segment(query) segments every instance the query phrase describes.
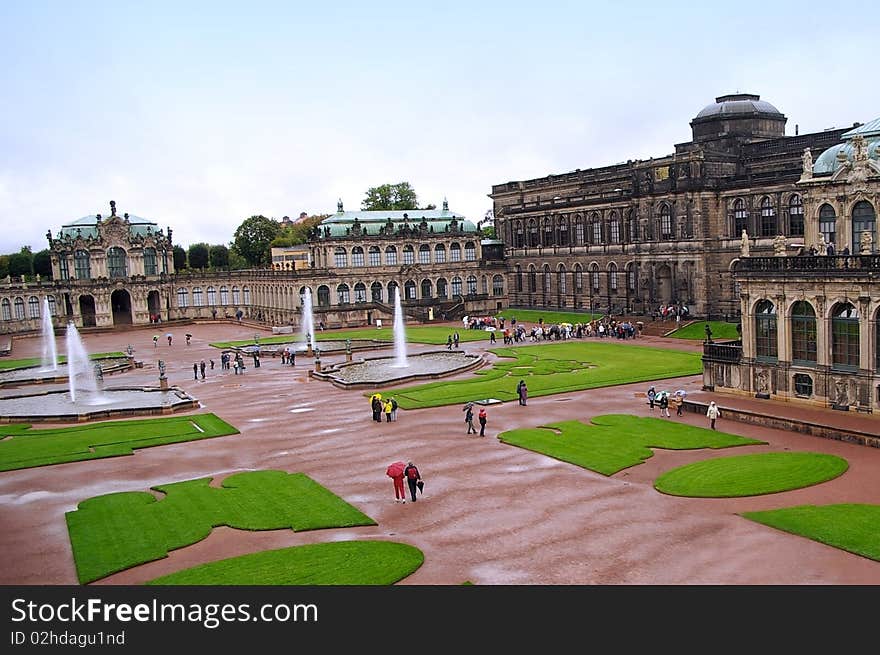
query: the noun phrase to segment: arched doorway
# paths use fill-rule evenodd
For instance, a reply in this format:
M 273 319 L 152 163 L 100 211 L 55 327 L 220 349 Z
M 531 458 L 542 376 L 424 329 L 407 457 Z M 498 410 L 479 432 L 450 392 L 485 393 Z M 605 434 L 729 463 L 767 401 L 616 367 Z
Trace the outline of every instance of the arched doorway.
M 656 269 L 655 278 L 655 300 L 661 303 L 667 304 L 671 303 L 673 295 L 672 280 L 672 272 L 669 265 L 663 264 Z
M 117 289 L 112 292 L 111 297 L 111 302 L 113 321 L 113 325 L 132 325 L 131 299 L 130 295 L 126 289 Z
M 147 297 L 148 312 L 152 321 L 153 320 L 161 315 L 161 311 L 160 296 L 158 290 L 150 290 Z M 209 288 L 209 303 L 213 303 L 213 288 Z
M 82 327 L 96 327 L 96 310 L 94 297 L 90 295 L 81 295 L 79 298 L 79 311 L 82 321 Z

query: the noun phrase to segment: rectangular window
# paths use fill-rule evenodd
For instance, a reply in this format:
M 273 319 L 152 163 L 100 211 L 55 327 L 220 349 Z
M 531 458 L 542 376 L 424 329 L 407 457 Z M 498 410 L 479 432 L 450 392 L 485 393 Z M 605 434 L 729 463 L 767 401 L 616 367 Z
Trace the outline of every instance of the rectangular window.
M 618 221 L 613 221 L 611 224 L 611 243 L 615 244 L 620 243 L 620 226 Z
M 334 252 L 334 265 L 338 268 L 342 268 L 347 266 L 347 255 L 346 251 L 342 250 Z
M 188 305 L 188 291 L 184 288 L 180 288 L 177 293 L 178 299 L 178 308 L 186 308 Z
M 602 244 L 602 228 L 601 224 L 597 221 L 593 223 L 593 229 L 592 244 Z
M 146 248 L 144 251 L 144 275 L 156 275 L 158 270 L 156 252 L 154 248 Z
M 203 298 L 202 289 L 199 287 L 195 287 L 193 290 L 193 305 L 200 308 L 203 304 Z
M 69 280 L 69 266 L 68 257 L 66 253 L 61 253 L 59 257 L 59 272 L 61 280 Z
M 465 253 L 465 261 L 476 261 L 475 252 L 475 246 L 472 244 L 466 244 L 464 249 Z
M 419 249 L 419 264 L 430 264 L 430 249 Z
M 435 263 L 446 263 L 446 252 L 445 248 L 439 248 L 435 250 Z
M 386 265 L 392 266 L 397 265 L 398 261 L 397 252 L 395 248 L 390 250 L 386 250 Z
M 451 262 L 457 262 L 461 261 L 461 251 L 457 244 L 450 249 L 450 254 L 451 254 L 450 258 Z
M 411 249 L 404 249 L 403 254 L 403 263 L 406 265 L 414 263 L 414 251 Z
M 207 301 L 209 306 L 214 306 L 216 303 L 216 291 L 214 287 L 208 287 L 207 292 Z
M 817 344 L 816 321 L 812 318 L 792 318 L 792 357 L 795 362 L 814 363 L 817 361 Z
M 352 265 L 355 267 L 360 267 L 364 266 L 364 255 L 362 250 L 355 250 L 352 254 Z
M 371 250 L 369 253 L 369 266 L 381 266 L 380 257 L 380 250 Z

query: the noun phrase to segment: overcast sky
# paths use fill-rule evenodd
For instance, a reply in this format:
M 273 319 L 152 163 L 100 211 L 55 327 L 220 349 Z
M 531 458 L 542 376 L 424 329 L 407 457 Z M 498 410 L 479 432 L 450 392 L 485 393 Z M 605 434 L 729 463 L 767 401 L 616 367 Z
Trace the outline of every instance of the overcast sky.
M 108 214 L 111 198 L 119 210 L 171 227 L 176 245 L 229 243 L 242 220 L 257 213 L 272 217 L 335 212 L 338 197 L 347 209 L 358 209 L 368 187 L 409 181 L 423 205 L 448 200 L 451 209 L 477 221 L 491 208 L 491 185 L 666 154 L 690 137 L 689 121 L 717 96 L 738 91 L 758 94 L 786 114 L 788 135 L 851 125 L 880 117 L 877 62 L 880 3 L 852 0 L 844 6 L 805 2 L 556 2 L 409 1 L 405 2 L 250 2 L 0 0 L 0 253 L 46 249 L 46 232 L 90 213 Z

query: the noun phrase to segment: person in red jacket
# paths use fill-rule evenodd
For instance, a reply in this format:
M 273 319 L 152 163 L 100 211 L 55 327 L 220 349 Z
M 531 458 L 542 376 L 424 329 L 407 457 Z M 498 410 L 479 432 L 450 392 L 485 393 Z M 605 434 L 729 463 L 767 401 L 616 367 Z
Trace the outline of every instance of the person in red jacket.
M 485 408 L 481 407 L 478 415 L 478 419 L 481 426 L 479 436 L 485 436 L 485 429 L 487 421 L 487 413 Z

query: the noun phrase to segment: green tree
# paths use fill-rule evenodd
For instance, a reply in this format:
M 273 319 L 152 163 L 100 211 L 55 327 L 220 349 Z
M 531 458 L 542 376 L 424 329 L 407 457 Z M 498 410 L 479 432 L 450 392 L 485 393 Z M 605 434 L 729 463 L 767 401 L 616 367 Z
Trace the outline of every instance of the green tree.
M 291 226 L 282 229 L 280 232 L 270 244 L 270 247 L 285 247 L 303 244 L 308 241 L 309 232 L 317 225 L 330 215 L 322 214 L 307 217 Z
M 209 246 L 205 243 L 198 243 L 190 245 L 187 254 L 188 264 L 191 269 L 203 269 L 207 268 L 209 260 Z
M 33 274 L 33 256 L 30 247 L 22 247 L 21 252 L 9 255 L 9 275 L 19 277 Z
M 248 268 L 250 266 L 248 261 L 240 254 L 239 254 L 234 247 L 229 249 L 228 256 L 229 254 L 229 270 L 240 270 Z
M 260 266 L 270 263 L 270 244 L 281 231 L 280 223 L 261 215 L 256 215 L 248 218 L 235 230 L 233 242 L 233 249 L 240 255 L 252 266 Z
M 209 250 L 209 262 L 211 267 L 217 269 L 223 269 L 229 267 L 230 256 L 229 255 L 229 249 L 223 244 L 211 246 Z
M 9 273 L 9 255 L 0 255 L 0 278 L 5 278 Z
M 33 267 L 34 273 L 39 275 L 44 278 L 52 278 L 51 254 L 47 248 L 34 254 L 33 261 Z
M 186 251 L 182 247 L 178 245 L 173 245 L 173 259 L 175 271 L 180 271 L 186 268 Z
M 385 184 L 368 189 L 366 196 L 362 202 L 361 210 L 368 211 L 391 210 L 409 210 L 418 208 L 418 201 L 417 194 L 407 181 L 395 184 Z

